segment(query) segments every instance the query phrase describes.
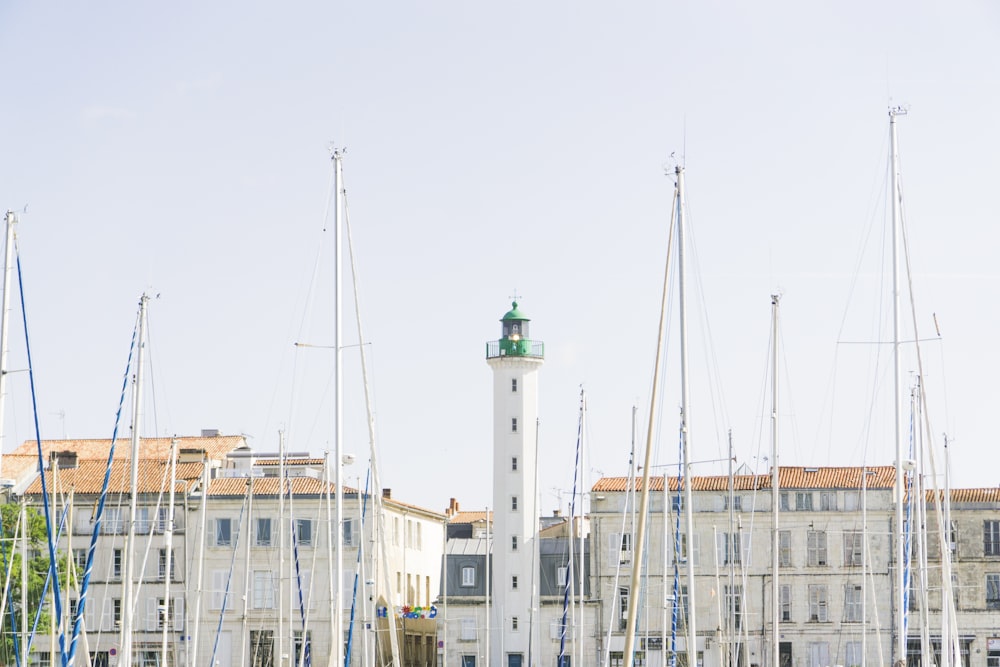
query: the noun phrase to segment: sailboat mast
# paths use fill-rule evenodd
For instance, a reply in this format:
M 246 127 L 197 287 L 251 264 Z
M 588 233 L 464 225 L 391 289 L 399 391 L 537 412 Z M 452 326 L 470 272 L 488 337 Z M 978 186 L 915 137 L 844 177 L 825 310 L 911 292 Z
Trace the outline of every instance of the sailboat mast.
M 687 575 L 689 612 L 687 622 L 688 637 L 687 641 L 688 665 L 697 665 L 695 584 L 694 567 L 692 555 L 694 535 L 692 496 L 690 422 L 687 340 L 685 273 L 685 209 L 683 179 L 683 170 L 680 166 L 675 168 L 677 180 L 677 234 L 679 322 L 680 336 L 681 397 L 683 432 L 684 502 L 686 530 L 688 542 Z
M 7 211 L 5 219 L 5 228 L 6 232 L 2 303 L 2 311 L 0 311 L 0 479 L 2 479 L 2 455 L 5 443 L 4 434 L 4 419 L 6 395 L 6 378 L 8 371 L 8 351 L 9 341 L 8 337 L 10 302 L 10 290 L 13 268 L 14 225 L 17 220 L 13 212 Z
M 173 565 L 172 561 L 175 499 L 177 450 L 178 443 L 175 437 L 171 443 L 169 503 L 167 510 L 167 522 L 165 528 L 164 549 L 165 553 L 164 564 L 164 605 L 162 610 L 157 611 L 162 614 L 162 644 L 161 659 L 164 666 L 171 664 L 176 667 L 176 660 L 168 660 L 168 642 L 172 612 L 171 586 Z
M 342 234 L 343 197 L 342 150 L 334 150 L 335 180 L 335 298 L 335 354 L 336 358 L 335 371 L 335 469 L 336 519 L 333 529 L 336 533 L 335 568 L 336 597 L 334 603 L 334 638 L 335 650 L 330 654 L 336 658 L 335 667 L 344 666 L 343 625 L 343 556 L 343 384 L 342 285 L 341 287 L 343 249 Z
M 133 397 L 133 414 L 130 457 L 130 482 L 128 526 L 126 542 L 122 597 L 121 652 L 121 665 L 132 665 L 132 638 L 134 630 L 135 602 L 133 598 L 133 583 L 135 579 L 135 524 L 133 519 L 136 515 L 138 479 L 138 467 L 140 443 L 139 433 L 141 428 L 143 372 L 145 347 L 146 312 L 148 296 L 144 294 L 140 297 L 139 308 L 139 322 L 137 358 Z
M 780 633 L 779 629 L 781 604 L 779 578 L 780 556 L 780 543 L 779 524 L 780 502 L 778 446 L 778 425 L 777 421 L 778 405 L 778 385 L 777 381 L 778 359 L 778 327 L 779 295 L 775 294 L 771 296 L 772 313 L 771 404 L 771 485 L 772 531 L 771 567 L 772 573 L 772 614 L 771 661 L 772 667 L 779 667 Z
M 903 475 L 903 433 L 901 397 L 902 383 L 900 357 L 900 260 L 901 244 L 900 233 L 901 199 L 896 122 L 896 116 L 905 114 L 905 110 L 897 107 L 889 109 L 890 137 L 892 243 L 893 338 L 894 412 L 895 446 L 895 557 L 896 561 L 895 578 L 894 631 L 896 638 L 893 664 L 905 663 L 906 649 L 904 595 L 905 538 L 903 528 L 903 504 L 904 500 Z

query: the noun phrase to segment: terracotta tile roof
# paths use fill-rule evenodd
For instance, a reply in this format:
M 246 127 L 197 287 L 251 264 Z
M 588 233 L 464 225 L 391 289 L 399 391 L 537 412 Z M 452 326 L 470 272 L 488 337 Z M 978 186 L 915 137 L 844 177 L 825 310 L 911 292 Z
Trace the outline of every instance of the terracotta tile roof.
M 249 478 L 243 477 L 224 477 L 211 480 L 208 489 L 208 496 L 233 496 L 240 497 L 245 496 L 249 487 Z M 328 484 L 320 480 L 309 477 L 295 477 L 288 480 L 291 484 L 291 494 L 296 495 L 325 495 L 328 491 L 332 495 L 335 491 L 335 486 L 332 482 Z M 264 477 L 262 478 L 253 478 L 253 488 L 254 496 L 268 496 L 277 497 L 280 487 L 278 477 Z M 356 489 L 345 486 L 344 493 L 357 493 Z
M 1000 488 L 991 487 L 987 488 L 950 489 L 950 497 L 952 503 L 992 503 L 1000 502 Z M 928 502 L 934 503 L 936 498 L 939 499 L 944 497 L 944 491 L 926 491 L 926 498 Z
M 459 511 L 449 519 L 449 523 L 458 524 L 469 524 L 483 522 L 487 520 L 487 511 Z
M 71 490 L 79 494 L 99 494 L 103 484 L 106 467 L 104 461 L 88 460 L 80 460 L 77 468 L 58 470 L 59 489 L 53 489 L 53 470 L 45 471 L 45 483 L 49 491 L 67 492 Z M 159 493 L 162 488 L 165 492 L 169 491 L 167 481 L 170 470 L 167 461 L 151 460 L 139 460 L 137 492 L 151 494 Z M 129 461 L 115 461 L 112 466 L 112 470 L 109 482 L 109 492 L 118 493 L 129 491 L 131 473 Z M 183 493 L 186 487 L 184 481 L 198 479 L 202 473 L 202 465 L 195 463 L 177 464 L 176 475 L 177 482 L 176 491 Z M 25 495 L 39 495 L 42 491 L 41 478 L 36 478 L 25 491 Z
M 305 465 L 310 466 L 321 466 L 325 465 L 325 460 L 321 458 L 285 458 L 285 465 L 290 465 L 301 466 Z M 280 458 L 256 458 L 253 465 L 262 466 L 280 466 Z
M 2 477 L 8 479 L 21 480 L 25 477 L 37 473 L 38 463 L 37 454 L 25 455 L 4 454 L 2 460 Z
M 42 440 L 41 444 L 44 457 L 48 459 L 52 451 L 71 451 L 76 453 L 79 459 L 98 459 L 106 461 L 111 443 L 111 439 L 77 439 L 75 440 Z M 245 437 L 241 435 L 231 436 L 203 436 L 177 437 L 178 449 L 205 449 L 210 459 L 219 460 L 234 449 L 247 446 Z M 168 459 L 173 438 L 140 438 L 140 459 Z M 12 454 L 37 456 L 37 444 L 35 440 L 28 440 L 14 450 Z M 129 453 L 129 437 L 121 437 L 116 442 L 115 459 L 127 458 Z
M 861 489 L 862 467 L 794 467 L 782 466 L 779 470 L 779 484 L 782 489 Z M 895 469 L 891 466 L 868 466 L 868 470 L 875 473 L 867 480 L 867 487 L 874 489 L 890 489 L 894 487 Z M 734 489 L 738 491 L 771 489 L 770 473 L 763 475 L 737 475 L 733 477 Z M 726 491 L 730 482 L 728 475 L 696 476 L 692 478 L 692 491 Z M 625 477 L 606 477 L 598 480 L 592 487 L 593 492 L 624 492 L 629 489 L 629 479 Z M 663 493 L 663 476 L 650 477 L 650 491 Z M 670 492 L 678 489 L 678 480 L 675 476 L 667 478 Z M 633 480 L 633 489 L 641 490 L 641 477 Z

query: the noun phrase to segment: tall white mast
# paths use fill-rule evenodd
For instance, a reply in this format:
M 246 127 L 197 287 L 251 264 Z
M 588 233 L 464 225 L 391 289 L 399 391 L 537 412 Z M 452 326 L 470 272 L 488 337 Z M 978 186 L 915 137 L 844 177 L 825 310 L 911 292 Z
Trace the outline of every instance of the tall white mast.
M 138 479 L 138 467 L 140 451 L 140 435 L 142 412 L 142 393 L 145 344 L 146 313 L 148 296 L 144 294 L 140 297 L 139 308 L 138 337 L 139 343 L 137 353 L 133 397 L 133 415 L 131 439 L 130 482 L 128 526 L 126 541 L 124 571 L 122 593 L 121 655 L 120 663 L 124 665 L 132 665 L 132 637 L 134 630 L 135 603 L 133 591 L 133 585 L 135 577 L 135 524 L 134 519 L 136 515 Z
M 772 536 L 772 616 L 771 663 L 773 667 L 779 667 L 780 620 L 781 604 L 779 578 L 780 535 L 779 531 L 780 493 L 779 485 L 780 481 L 778 451 L 778 381 L 778 327 L 779 295 L 775 294 L 771 296 L 772 312 L 772 348 L 771 427 L 772 431 L 771 454 L 771 474 Z
M 173 438 L 171 445 L 169 503 L 167 513 L 167 521 L 164 540 L 165 560 L 164 580 L 165 584 L 164 597 L 164 608 L 157 613 L 162 613 L 162 642 L 161 659 L 164 666 L 171 664 L 176 666 L 176 660 L 168 660 L 168 640 L 172 616 L 171 595 L 174 519 L 177 452 L 177 439 Z
M 690 433 L 689 382 L 688 377 L 685 266 L 685 208 L 683 178 L 683 169 L 679 166 L 675 168 L 677 180 L 677 231 L 679 319 L 680 333 L 680 355 L 682 398 L 684 487 L 685 520 L 688 543 L 687 574 L 688 588 L 688 639 L 687 643 L 688 665 L 697 665 L 696 598 L 694 567 L 692 555 L 694 535 L 692 492 L 691 443 Z
M 195 593 L 192 638 L 188 653 L 188 667 L 195 667 L 198 659 L 199 637 L 199 629 L 201 618 L 201 609 L 203 594 L 204 560 L 206 537 L 207 511 L 207 495 L 209 480 L 208 458 L 207 451 L 203 449 L 202 454 L 201 493 L 199 515 L 199 525 L 196 539 L 197 543 Z
M 12 280 L 13 264 L 14 226 L 17 220 L 14 212 L 8 211 L 5 218 L 5 254 L 3 280 L 2 309 L 0 313 L 0 480 L 2 480 L 2 456 L 5 445 L 4 430 L 4 420 L 6 396 L 6 376 L 8 372 L 8 348 L 9 344 L 8 335 L 10 304 L 10 289 Z
M 343 610 L 343 424 L 343 384 L 342 293 L 341 278 L 343 249 L 342 245 L 343 186 L 342 164 L 343 154 L 338 148 L 333 155 L 335 170 L 334 180 L 335 192 L 335 327 L 335 441 L 335 469 L 336 519 L 333 528 L 336 534 L 336 547 L 334 555 L 336 562 L 335 572 L 337 593 L 334 608 L 334 634 L 333 641 L 336 649 L 330 655 L 336 658 L 335 667 L 344 667 Z
M 905 538 L 903 527 L 904 478 L 903 471 L 904 456 L 903 443 L 904 426 L 901 402 L 902 382 L 900 360 L 900 261 L 901 243 L 900 234 L 901 198 L 896 123 L 896 115 L 905 115 L 905 110 L 897 107 L 889 109 L 890 129 L 891 205 L 892 221 L 892 280 L 893 302 L 893 364 L 894 386 L 895 470 L 895 602 L 893 606 L 895 611 L 894 633 L 896 638 L 893 664 L 905 663 L 906 649 L 904 596 Z

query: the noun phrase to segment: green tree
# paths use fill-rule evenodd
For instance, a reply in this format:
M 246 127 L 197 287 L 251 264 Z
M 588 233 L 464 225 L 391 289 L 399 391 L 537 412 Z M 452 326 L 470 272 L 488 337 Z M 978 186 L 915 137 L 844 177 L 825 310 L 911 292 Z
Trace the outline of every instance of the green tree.
M 21 503 L 10 502 L 0 505 L 0 516 L 2 520 L 2 550 L 5 556 L 0 556 L 0 563 L 3 567 L 0 589 L 9 569 L 10 573 L 10 588 L 9 601 L 2 621 L 2 640 L 0 644 L 0 664 L 15 665 L 14 643 L 12 633 L 12 608 L 15 621 L 14 632 L 21 633 L 20 615 L 24 610 L 28 615 L 28 627 L 30 631 L 39 608 L 42 607 L 42 614 L 39 620 L 35 651 L 42 647 L 47 651 L 48 641 L 41 638 L 48 638 L 50 625 L 51 582 L 49 595 L 42 601 L 50 561 L 48 550 L 46 524 L 42 508 L 28 505 L 25 512 L 27 527 L 27 591 L 22 590 L 22 567 L 24 560 L 19 522 L 21 510 Z M 60 585 L 65 586 L 68 556 L 66 561 L 59 559 Z M 23 652 L 25 641 L 19 638 L 20 647 Z

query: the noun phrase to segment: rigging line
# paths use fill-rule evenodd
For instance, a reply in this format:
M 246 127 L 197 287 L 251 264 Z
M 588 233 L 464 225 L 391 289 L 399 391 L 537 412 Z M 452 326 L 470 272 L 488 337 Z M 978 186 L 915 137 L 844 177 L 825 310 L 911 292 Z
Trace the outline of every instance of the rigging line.
M 33 366 L 30 348 L 24 294 L 23 276 L 19 253 L 16 253 L 17 261 L 18 283 L 24 330 L 25 344 L 29 373 L 29 383 L 31 388 L 32 406 L 35 435 L 38 454 L 38 468 L 42 487 L 43 505 L 46 522 L 46 531 L 50 563 L 54 581 L 53 589 L 55 596 L 57 616 L 62 617 L 62 602 L 58 574 L 56 570 L 55 544 L 53 538 L 52 519 L 49 504 L 49 495 L 44 475 L 44 456 L 42 448 L 37 405 L 37 397 L 34 379 Z M 64 640 L 64 634 L 60 635 L 60 647 L 61 659 L 65 665 L 66 659 Z
M 242 519 L 253 492 L 244 494 L 244 499 L 235 525 L 237 526 L 236 534 L 233 540 L 233 548 L 231 562 L 224 589 L 222 602 L 220 606 L 219 619 L 214 642 L 213 649 L 208 665 L 215 665 L 226 607 L 230 594 L 230 590 L 236 557 L 237 557 L 240 537 L 240 532 L 239 528 L 242 523 Z M 250 487 L 252 478 L 248 478 L 246 486 Z M 246 539 L 251 539 L 248 535 Z M 203 492 L 208 493 L 207 489 Z
M 570 506 L 569 556 L 567 564 L 566 577 L 563 587 L 563 606 L 562 621 L 560 629 L 560 644 L 557 665 L 561 666 L 565 664 L 565 647 L 567 618 L 571 588 L 574 577 L 573 558 L 573 522 L 575 515 L 575 508 L 577 488 L 577 477 L 580 466 L 580 453 L 582 444 L 584 420 L 585 398 L 584 392 L 581 387 L 580 398 L 580 411 L 578 425 L 572 492 Z M 581 568 L 583 565 L 582 561 L 583 555 L 581 552 Z
M 43 601 L 44 601 L 49 589 L 51 581 L 51 571 L 48 571 L 44 582 L 39 605 L 36 611 L 32 625 L 32 629 L 27 641 L 26 652 L 30 655 L 31 650 L 34 642 L 38 624 L 41 618 L 42 611 L 44 607 Z M 63 527 L 64 529 L 69 506 L 65 505 L 62 512 L 56 538 L 57 542 L 62 536 Z M 22 595 L 27 596 L 27 591 L 22 591 Z M 22 562 L 22 567 L 27 567 L 26 563 Z M 60 628 L 62 624 L 60 616 Z
M 363 548 L 359 548 L 356 562 L 351 609 L 348 626 L 348 631 L 347 646 L 345 656 L 345 665 L 350 665 L 350 657 L 353 644 L 353 636 L 357 604 L 358 589 L 361 561 Z M 361 524 L 361 540 L 364 541 L 364 520 L 366 513 L 369 491 L 370 469 L 366 475 L 364 494 L 362 497 Z
M 69 651 L 63 662 L 63 667 L 72 667 L 75 656 L 76 647 L 86 606 L 87 596 L 99 532 L 104 510 L 121 419 L 122 410 L 129 380 L 132 361 L 136 348 L 139 326 L 139 319 L 137 315 L 130 346 L 119 399 L 103 482 L 96 509 L 90 543 L 87 552 L 83 581 L 80 588 L 76 617 L 73 621 L 73 629 Z M 60 644 L 64 640 L 61 633 Z M 105 583 L 105 598 L 107 588 Z
M 373 486 L 376 490 L 373 501 L 373 510 L 376 521 L 376 529 L 380 535 L 386 535 L 385 529 L 379 468 L 377 455 L 374 401 L 369 380 L 368 365 L 360 305 L 358 273 L 356 267 L 352 230 L 350 223 L 349 210 L 345 187 L 344 202 L 344 221 L 347 233 L 347 242 L 351 267 L 355 309 L 355 318 L 358 335 L 360 358 L 370 449 L 370 464 Z M 400 658 L 396 627 L 396 614 L 388 614 L 388 629 L 390 644 L 391 660 L 393 667 L 400 667 Z M 383 538 L 379 545 L 384 579 L 386 582 L 387 596 L 391 601 L 393 591 L 388 565 L 387 549 Z M 487 525 L 489 525 L 489 514 L 487 510 Z M 490 556 L 487 552 L 487 563 Z

